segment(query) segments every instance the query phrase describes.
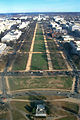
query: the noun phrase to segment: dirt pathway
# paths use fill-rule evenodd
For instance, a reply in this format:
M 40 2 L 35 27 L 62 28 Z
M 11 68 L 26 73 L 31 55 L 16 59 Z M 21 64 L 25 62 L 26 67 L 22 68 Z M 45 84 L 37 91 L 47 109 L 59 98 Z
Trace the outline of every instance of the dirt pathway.
M 62 99 L 56 99 L 53 101 L 57 101 L 60 102 L 62 101 L 66 102 L 70 102 L 78 104 L 80 104 L 80 99 L 72 98 L 66 98 Z
M 50 102 L 48 101 L 53 102 L 70 102 L 78 104 L 80 104 L 80 99 L 72 98 L 64 98 L 63 99 L 59 99 L 47 100 L 43 100 L 46 102 Z M 27 102 L 40 101 L 38 100 L 33 100 L 21 99 L 10 99 L 10 101 L 16 101 Z
M 6 80 L 7 91 L 9 95 L 10 93 L 10 88 L 8 78 L 7 76 L 5 80 Z
M 73 79 L 72 90 L 71 92 L 74 92 L 75 86 L 76 78 L 74 77 Z
M 31 66 L 32 55 L 34 44 L 36 33 L 36 29 L 37 31 L 38 24 L 36 22 L 36 25 L 33 38 L 30 51 L 28 61 L 26 66 L 26 70 L 24 71 L 29 71 Z
M 70 92 L 70 90 L 60 89 L 55 89 L 47 88 L 43 88 L 41 89 L 24 89 L 11 91 L 11 93 L 21 92 L 30 91 L 59 91 L 66 92 L 64 91 L 69 92 Z
M 46 37 L 44 34 L 44 30 L 42 26 L 42 29 L 44 38 L 44 42 L 45 44 L 47 57 L 49 70 L 53 70 L 52 61 L 51 62 L 50 52 L 48 48 Z

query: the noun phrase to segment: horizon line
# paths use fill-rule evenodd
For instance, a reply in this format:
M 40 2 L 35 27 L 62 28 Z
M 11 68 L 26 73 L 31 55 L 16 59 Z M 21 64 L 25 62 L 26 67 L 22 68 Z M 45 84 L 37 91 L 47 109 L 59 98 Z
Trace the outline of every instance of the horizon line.
M 22 14 L 29 13 L 80 13 L 80 12 L 74 11 L 70 11 L 66 12 L 68 11 L 64 11 L 58 12 L 59 11 L 55 12 L 42 12 L 44 11 L 40 12 L 34 12 L 36 11 L 32 12 L 0 12 L 0 14 L 13 14 L 18 13 L 16 14 L 24 13 Z

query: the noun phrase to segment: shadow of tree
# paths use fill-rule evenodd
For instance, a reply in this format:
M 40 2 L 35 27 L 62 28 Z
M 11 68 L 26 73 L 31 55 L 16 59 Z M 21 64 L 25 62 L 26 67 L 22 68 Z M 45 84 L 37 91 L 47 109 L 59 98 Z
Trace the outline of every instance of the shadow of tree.
M 35 92 L 30 92 L 29 97 L 30 103 L 28 104 L 26 104 L 25 109 L 31 114 L 35 114 L 36 112 L 37 105 L 40 104 L 44 105 L 46 110 L 46 113 L 49 114 L 51 113 L 51 110 L 50 109 L 52 105 L 51 104 L 51 103 L 46 101 L 46 97 L 41 95 L 39 92 L 39 94 Z

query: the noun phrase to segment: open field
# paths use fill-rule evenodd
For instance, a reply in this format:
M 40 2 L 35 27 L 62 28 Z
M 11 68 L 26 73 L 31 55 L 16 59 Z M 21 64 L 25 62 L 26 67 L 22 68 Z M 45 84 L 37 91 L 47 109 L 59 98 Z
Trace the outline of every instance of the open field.
M 38 23 L 38 27 L 36 33 L 35 40 L 34 47 L 33 51 L 36 52 L 45 52 L 45 48 L 44 39 L 42 31 L 42 29 Z
M 9 77 L 9 82 L 11 91 L 23 89 L 37 89 L 42 88 L 49 89 L 47 88 L 52 89 L 57 89 L 55 88 L 60 89 L 65 89 L 70 90 L 72 85 L 72 77 L 68 76 L 61 76 L 63 77 L 59 76 L 50 77 L 46 76 L 48 77 Z
M 38 24 L 38 28 L 36 34 L 37 35 L 43 35 L 42 29 L 40 24 Z
M 37 52 L 45 52 L 45 47 L 44 43 L 39 42 L 41 43 L 39 44 L 34 44 L 34 50 L 32 51 Z
M 12 113 L 13 119 L 14 120 L 26 120 L 26 118 L 17 110 L 13 109 Z
M 50 52 L 54 52 L 58 51 L 58 49 L 54 41 L 48 42 L 50 41 L 47 42 L 48 46 Z
M 52 116 L 52 117 L 57 119 L 57 120 L 71 120 L 69 119 L 73 120 L 77 120 L 76 116 L 73 114 L 77 113 L 75 114 L 77 115 L 79 108 L 78 110 L 79 106 L 78 105 L 73 103 L 67 102 L 46 102 L 43 100 L 41 101 L 40 102 L 45 104 L 46 108 L 47 116 Z M 20 102 L 16 101 L 18 102 L 14 101 L 16 102 L 11 102 L 12 108 L 13 106 L 13 112 L 14 110 L 15 109 L 20 110 L 27 113 L 27 114 L 31 114 L 34 115 L 35 113 L 35 108 L 38 103 L 37 101 L 29 102 Z M 62 116 L 64 118 L 59 119 L 56 118 L 59 116 Z M 42 98 L 39 99 L 39 95 L 37 99 L 37 97 L 35 97 L 35 100 L 42 100 L 40 99 Z M 16 112 L 15 115 L 16 116 L 17 116 Z M 31 97 L 30 100 L 32 100 Z M 22 120 L 24 120 L 23 118 Z
M 28 54 L 18 54 L 12 68 L 12 70 L 25 70 L 27 62 L 28 56 Z
M 53 53 L 50 53 L 52 61 L 53 67 L 55 69 L 67 69 L 67 67 L 64 60 L 61 55 L 60 53 L 55 53 L 57 54 Z
M 0 112 L 0 120 L 9 120 L 9 112 L 4 112 L 6 111 L 2 112 L 4 111 Z
M 30 51 L 31 43 L 32 42 L 24 42 L 20 50 L 22 52 L 29 52 Z
M 35 40 L 37 42 L 41 40 L 41 41 L 45 39 L 44 38 L 43 35 L 36 35 Z
M 72 115 L 68 115 L 68 116 L 57 120 L 77 120 L 77 117 Z
M 43 36 L 37 35 L 35 38 L 34 48 L 33 51 L 36 52 L 45 52 L 45 47 L 44 40 Z
M 41 54 L 34 54 L 32 55 L 32 59 L 31 70 L 47 70 L 48 68 L 48 66 L 47 57 L 45 53 Z

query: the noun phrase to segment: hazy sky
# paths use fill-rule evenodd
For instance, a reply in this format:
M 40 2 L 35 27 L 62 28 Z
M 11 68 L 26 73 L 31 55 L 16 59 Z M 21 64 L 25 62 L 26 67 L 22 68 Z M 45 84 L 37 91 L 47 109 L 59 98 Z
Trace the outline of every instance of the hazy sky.
M 80 12 L 80 0 L 0 0 L 0 13 L 6 12 L 10 12 L 8 13 L 13 12 Z

